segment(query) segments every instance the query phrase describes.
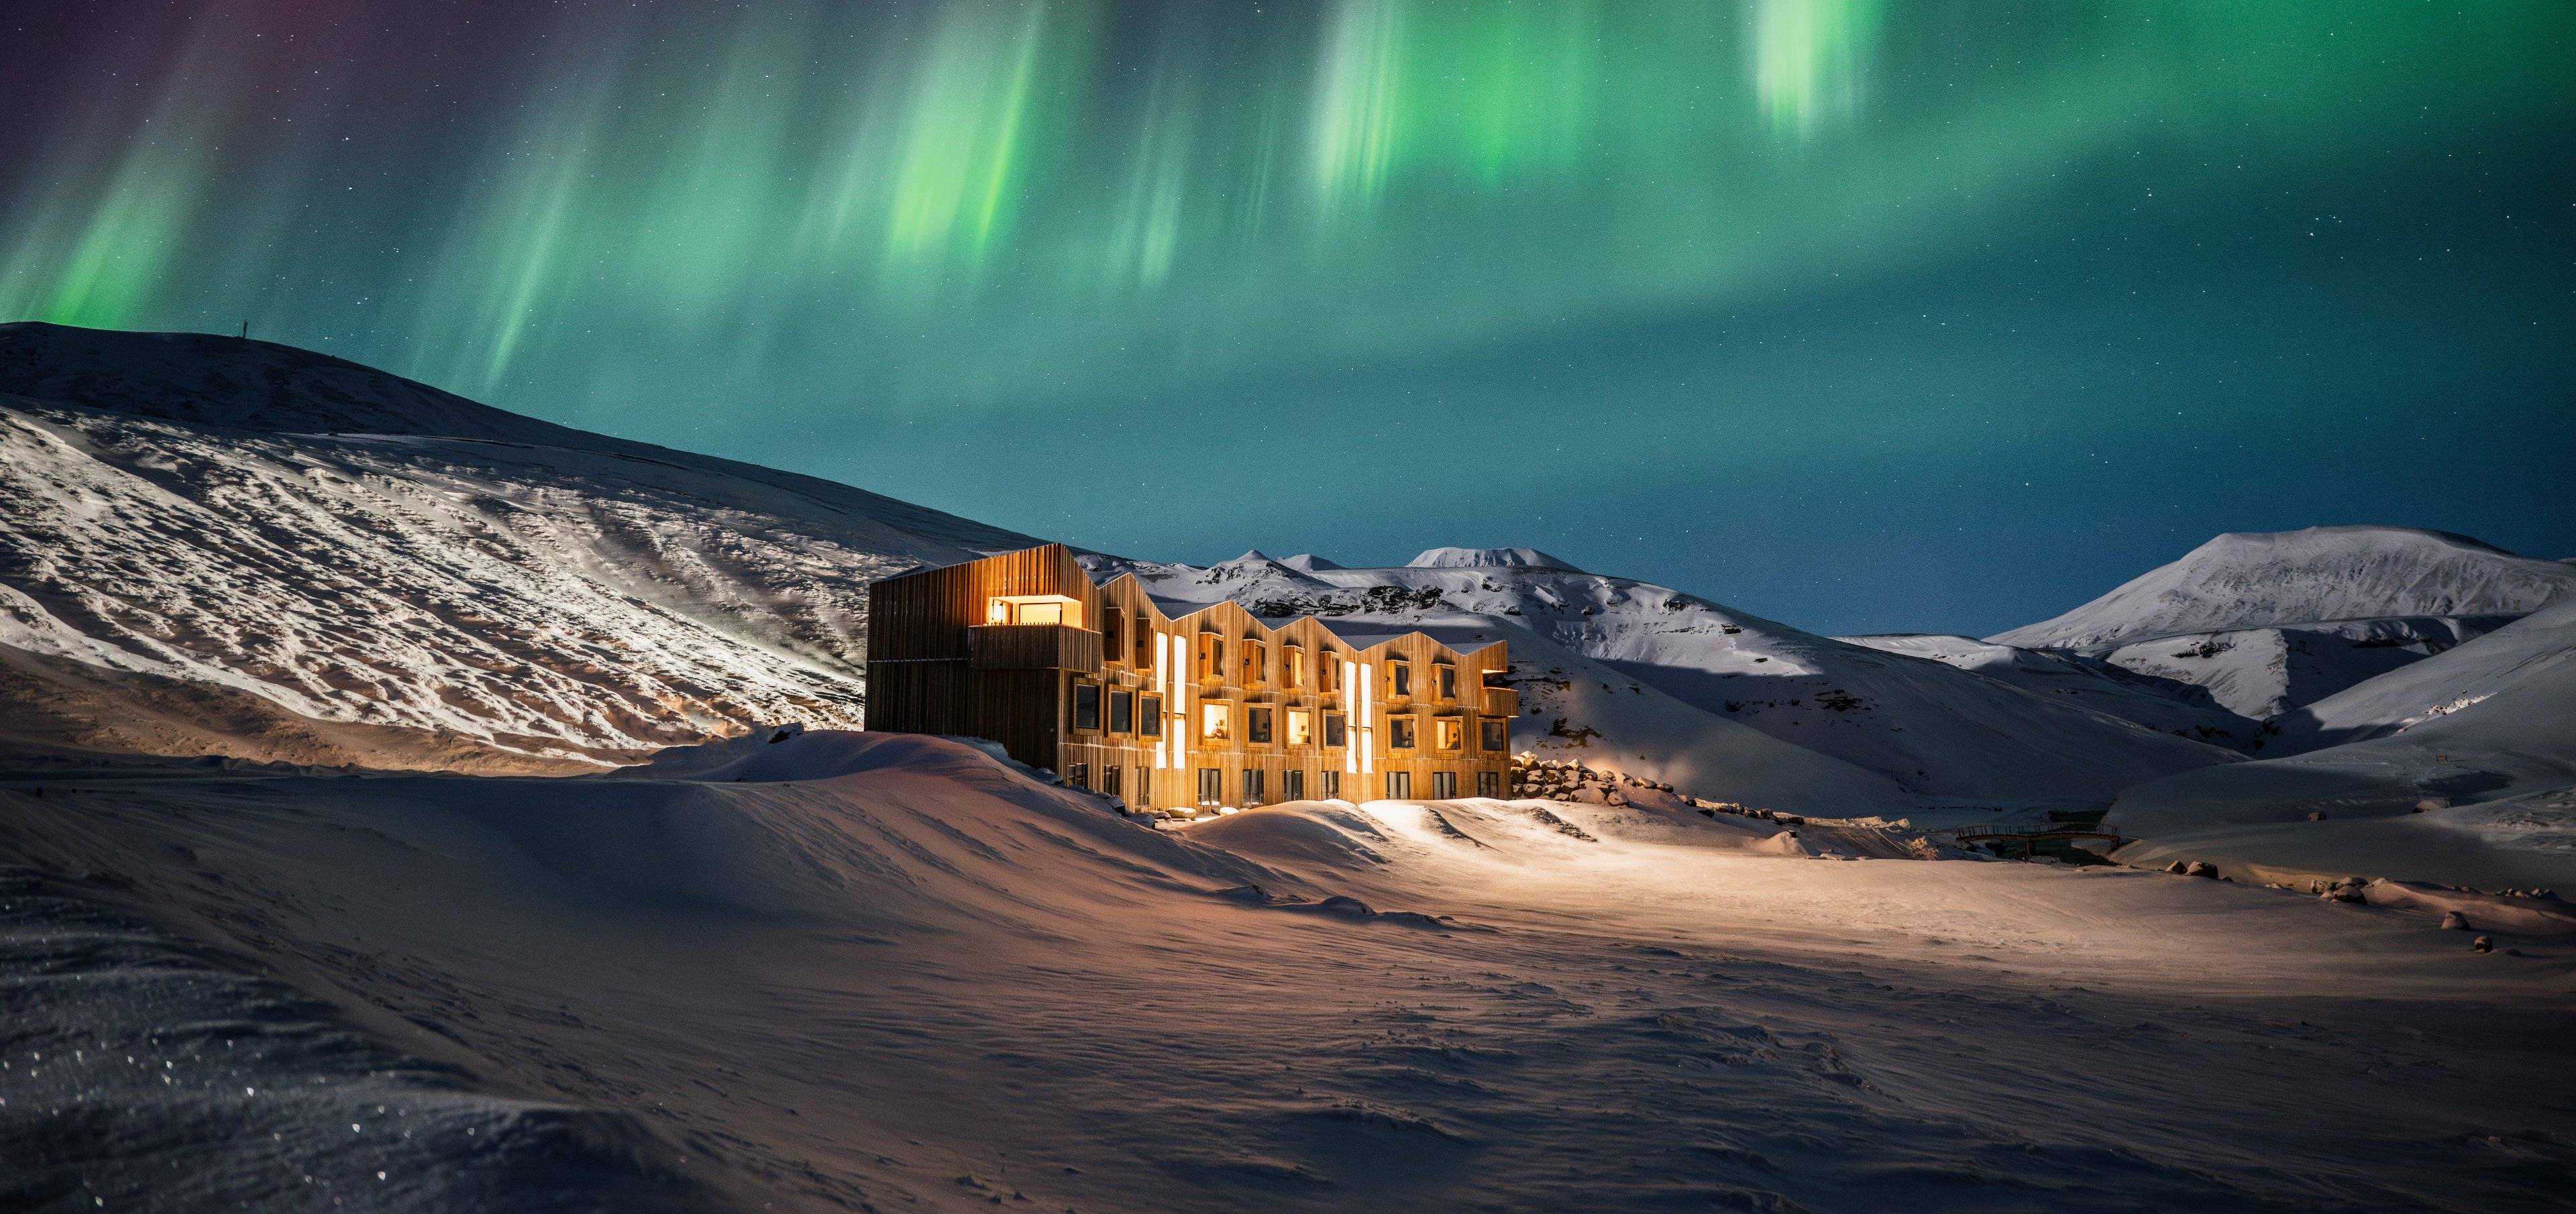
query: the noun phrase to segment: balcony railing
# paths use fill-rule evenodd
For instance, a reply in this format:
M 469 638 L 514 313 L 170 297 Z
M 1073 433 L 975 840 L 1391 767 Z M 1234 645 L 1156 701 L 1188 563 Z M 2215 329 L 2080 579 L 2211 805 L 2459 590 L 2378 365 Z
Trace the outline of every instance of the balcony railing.
M 1061 625 L 983 625 L 968 628 L 970 667 L 977 669 L 1050 669 L 1098 671 L 1103 665 L 1102 635 L 1095 631 Z
M 1497 716 L 1512 716 L 1517 714 L 1517 692 L 1511 688 L 1485 687 L 1481 689 L 1480 710 L 1484 715 Z

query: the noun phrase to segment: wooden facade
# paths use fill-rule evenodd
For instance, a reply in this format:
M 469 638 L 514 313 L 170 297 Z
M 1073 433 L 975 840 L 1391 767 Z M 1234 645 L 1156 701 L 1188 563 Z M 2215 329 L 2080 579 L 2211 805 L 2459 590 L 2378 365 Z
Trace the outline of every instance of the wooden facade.
M 1303 799 L 1433 799 L 1505 795 L 1515 692 L 1493 684 L 1509 666 L 1502 641 L 1462 652 L 1417 631 L 1377 636 L 1347 635 L 1311 616 L 1273 627 L 1230 601 L 1168 616 L 1130 574 L 1096 585 L 1061 544 L 883 579 L 870 587 L 867 728 L 981 737 L 1000 743 L 1015 759 L 1141 808 L 1240 807 Z

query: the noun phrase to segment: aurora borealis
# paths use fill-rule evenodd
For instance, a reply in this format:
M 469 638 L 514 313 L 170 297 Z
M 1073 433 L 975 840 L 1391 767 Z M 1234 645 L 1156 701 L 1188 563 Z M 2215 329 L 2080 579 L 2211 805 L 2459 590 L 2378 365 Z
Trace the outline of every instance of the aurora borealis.
M 1990 630 L 2055 612 L 2218 531 L 2366 521 L 2444 527 L 2547 556 L 2576 554 L 2569 350 L 2576 347 L 2576 8 L 2560 3 L 1871 0 L 1200 3 L 331 4 L 305 0 L 13 6 L 0 30 L 0 319 L 232 331 L 323 349 L 550 420 L 816 473 L 1023 530 L 1135 555 L 1209 561 L 1251 546 L 1384 562 L 1433 544 L 1528 544 L 1818 628 Z

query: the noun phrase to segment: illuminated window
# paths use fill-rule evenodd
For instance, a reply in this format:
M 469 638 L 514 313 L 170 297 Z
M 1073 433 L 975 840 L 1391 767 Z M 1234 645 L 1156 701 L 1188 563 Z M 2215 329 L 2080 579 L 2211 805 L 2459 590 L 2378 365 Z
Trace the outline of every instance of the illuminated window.
M 1486 752 L 1499 753 L 1509 750 L 1509 724 L 1506 718 L 1485 718 L 1480 721 L 1480 748 Z
M 1341 747 L 1346 745 L 1347 719 L 1343 713 L 1324 713 L 1323 724 L 1323 744 L 1328 747 Z
M 1221 703 L 1202 704 L 1202 739 L 1212 741 L 1225 741 L 1231 739 L 1230 705 Z
M 1162 735 L 1163 697 L 1147 695 L 1140 698 L 1140 710 L 1139 733 L 1146 736 L 1158 736 Z
M 1286 744 L 1293 746 L 1306 746 L 1312 743 L 1311 715 L 1308 711 L 1300 709 L 1292 709 L 1287 711 L 1286 734 Z
M 1109 732 L 1122 734 L 1134 732 L 1134 693 L 1126 690 L 1114 690 L 1109 695 Z
M 1457 751 L 1462 748 L 1463 730 L 1463 722 L 1453 718 L 1439 718 L 1434 720 L 1434 748 L 1440 751 Z
M 1082 605 L 1080 600 L 1060 595 L 997 596 L 988 600 L 987 623 L 1001 625 L 1057 625 L 1082 627 Z
M 1076 683 L 1073 694 L 1073 726 L 1076 730 L 1095 731 L 1100 728 L 1101 689 L 1097 684 Z
M 1436 684 L 1438 697 L 1445 701 L 1454 701 L 1457 697 L 1457 680 L 1455 666 L 1447 662 L 1435 663 Z
M 1246 741 L 1256 744 L 1269 744 L 1273 739 L 1274 709 L 1256 707 L 1247 709 Z
M 1415 720 L 1409 716 L 1391 716 L 1387 718 L 1388 732 L 1388 745 L 1390 749 L 1413 749 L 1416 744 Z
M 1202 632 L 1197 636 L 1197 677 L 1203 680 L 1221 680 L 1224 675 L 1224 639 L 1218 634 Z
M 1408 661 L 1400 660 L 1392 660 L 1387 663 L 1389 686 L 1388 698 L 1402 698 L 1411 696 L 1410 666 Z
M 1288 689 L 1304 689 L 1308 681 L 1308 653 L 1303 647 L 1289 646 L 1282 650 L 1283 680 Z

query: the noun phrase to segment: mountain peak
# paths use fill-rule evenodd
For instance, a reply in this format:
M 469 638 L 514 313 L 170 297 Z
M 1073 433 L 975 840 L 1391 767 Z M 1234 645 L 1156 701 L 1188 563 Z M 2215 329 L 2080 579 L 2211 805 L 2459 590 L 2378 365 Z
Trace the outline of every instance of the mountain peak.
M 1421 552 L 1406 565 L 1410 568 L 1471 568 L 1516 567 L 1579 573 L 1584 571 L 1570 563 L 1534 548 L 1523 547 L 1475 548 L 1437 547 Z
M 2164 636 L 2395 616 L 2521 615 L 2576 591 L 2576 570 L 2564 563 L 2526 558 L 2464 535 L 2418 528 L 2360 525 L 2220 534 L 2183 555 L 2062 616 L 1990 637 L 1995 642 L 2030 648 L 2079 648 Z

